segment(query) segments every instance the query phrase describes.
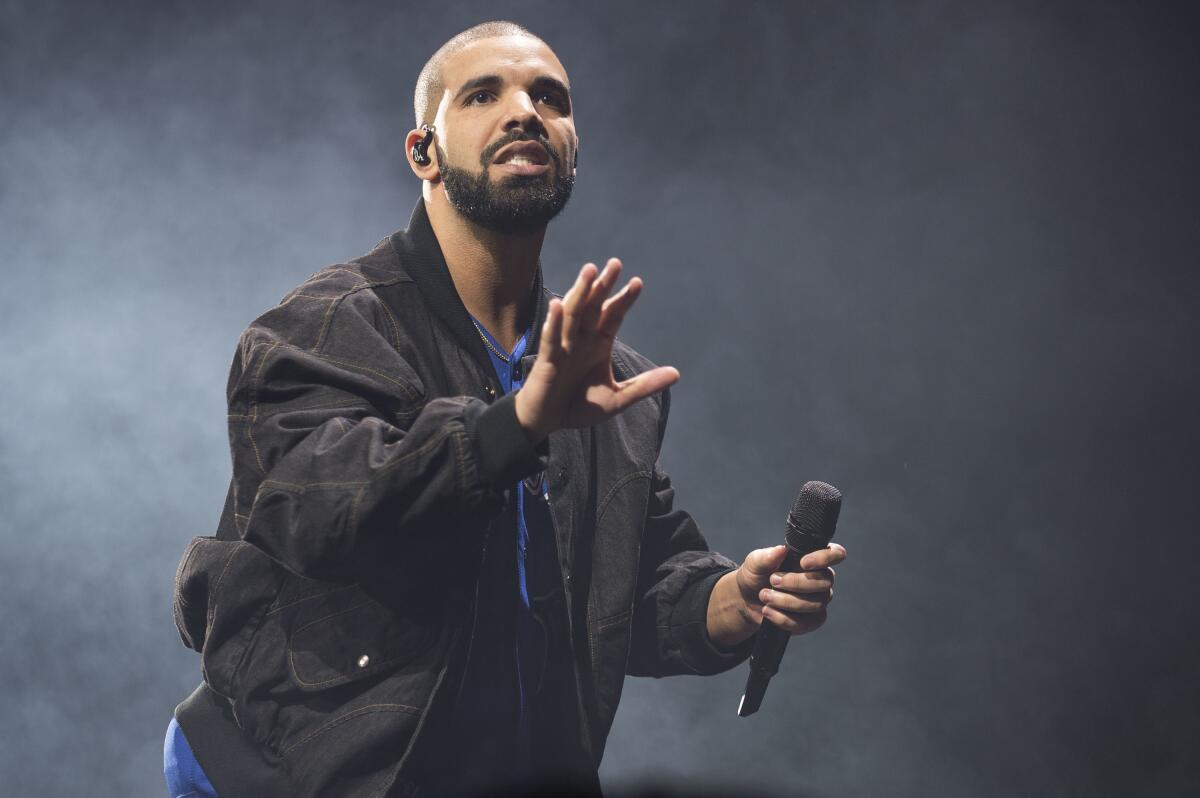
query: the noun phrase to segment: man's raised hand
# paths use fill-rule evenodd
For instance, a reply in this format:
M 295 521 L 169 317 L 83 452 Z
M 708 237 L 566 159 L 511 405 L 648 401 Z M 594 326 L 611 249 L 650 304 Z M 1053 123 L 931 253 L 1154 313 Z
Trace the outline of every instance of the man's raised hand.
M 538 357 L 515 398 L 517 419 L 533 443 L 541 442 L 553 430 L 589 426 L 620 412 L 633 403 L 667 388 L 679 379 L 678 370 L 668 366 L 655 368 L 619 383 L 614 380 L 611 363 L 613 341 L 624 318 L 640 292 L 643 281 L 635 276 L 616 294 L 609 296 L 620 275 L 622 262 L 611 257 L 601 273 L 590 263 L 583 266 L 574 284 L 562 300 L 552 298 L 542 332 Z

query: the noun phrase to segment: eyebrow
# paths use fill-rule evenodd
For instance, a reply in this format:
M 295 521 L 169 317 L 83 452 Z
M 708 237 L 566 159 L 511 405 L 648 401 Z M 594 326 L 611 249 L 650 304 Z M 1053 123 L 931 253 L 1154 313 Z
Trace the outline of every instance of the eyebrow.
M 471 79 L 462 85 L 454 95 L 455 99 L 460 97 L 469 90 L 480 88 L 492 88 L 502 84 L 502 79 L 497 75 L 483 75 Z
M 558 92 L 566 101 L 568 113 L 571 108 L 571 97 L 569 87 L 559 80 L 550 76 L 543 75 L 534 79 L 531 85 L 531 90 L 553 90 Z M 503 78 L 498 75 L 491 74 L 476 77 L 469 80 L 462 85 L 454 95 L 455 101 L 469 91 L 484 88 L 497 88 L 503 84 Z

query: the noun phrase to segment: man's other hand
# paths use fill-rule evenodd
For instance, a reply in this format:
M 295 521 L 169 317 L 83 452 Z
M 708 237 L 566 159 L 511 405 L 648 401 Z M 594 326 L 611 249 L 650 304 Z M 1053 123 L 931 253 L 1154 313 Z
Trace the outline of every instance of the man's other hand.
M 794 635 L 804 634 L 820 627 L 826 621 L 826 607 L 832 599 L 835 574 L 833 566 L 842 562 L 846 556 L 846 549 L 837 543 L 831 543 L 828 547 L 804 555 L 800 562 L 801 572 L 778 572 L 788 551 L 784 545 L 751 551 L 735 573 L 738 589 L 749 610 Z
M 728 650 L 756 633 L 764 618 L 794 635 L 810 632 L 821 626 L 826 618 L 826 607 L 833 596 L 834 566 L 845 559 L 847 550 L 839 544 L 831 543 L 829 547 L 805 555 L 800 562 L 801 571 L 790 573 L 779 572 L 788 551 L 783 545 L 751 551 L 737 569 L 722 576 L 716 583 L 710 596 L 707 615 L 707 627 L 710 638 L 719 649 Z
M 658 367 L 621 382 L 615 382 L 611 362 L 613 342 L 623 319 L 641 291 L 642 281 L 635 276 L 616 294 L 609 296 L 621 273 L 621 261 L 611 257 L 601 273 L 591 262 L 583 266 L 575 283 L 562 300 L 555 298 L 550 302 L 536 362 L 515 398 L 517 419 L 533 443 L 538 443 L 556 429 L 590 426 L 618 413 L 635 402 L 666 389 L 680 378 L 674 367 Z

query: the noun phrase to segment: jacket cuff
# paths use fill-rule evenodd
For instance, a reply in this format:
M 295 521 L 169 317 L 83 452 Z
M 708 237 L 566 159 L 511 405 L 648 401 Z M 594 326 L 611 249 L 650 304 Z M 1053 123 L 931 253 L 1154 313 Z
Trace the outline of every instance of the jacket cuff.
M 686 588 L 673 609 L 671 625 L 676 629 L 677 641 L 682 659 L 699 675 L 711 675 L 731 669 L 749 657 L 753 648 L 756 634 L 729 650 L 719 649 L 709 636 L 707 629 L 708 605 L 712 591 L 719 579 L 737 568 L 725 568 L 697 580 Z
M 467 414 L 466 430 L 477 459 L 480 480 L 489 485 L 504 485 L 515 482 L 544 469 L 549 450 L 548 438 L 534 447 L 515 416 L 515 392 L 501 397 L 477 414 Z

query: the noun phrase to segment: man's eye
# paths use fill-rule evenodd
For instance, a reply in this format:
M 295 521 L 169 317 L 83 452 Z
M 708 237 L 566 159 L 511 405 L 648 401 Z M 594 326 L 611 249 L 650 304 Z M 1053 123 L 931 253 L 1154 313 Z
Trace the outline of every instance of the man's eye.
M 478 98 L 483 98 L 483 101 L 487 101 L 491 96 L 489 92 L 483 91 L 478 91 L 471 95 L 468 99 L 468 104 L 474 104 Z
M 564 104 L 561 98 L 558 94 L 550 92 L 542 92 L 535 97 L 539 101 L 544 101 L 557 107 L 562 108 Z

